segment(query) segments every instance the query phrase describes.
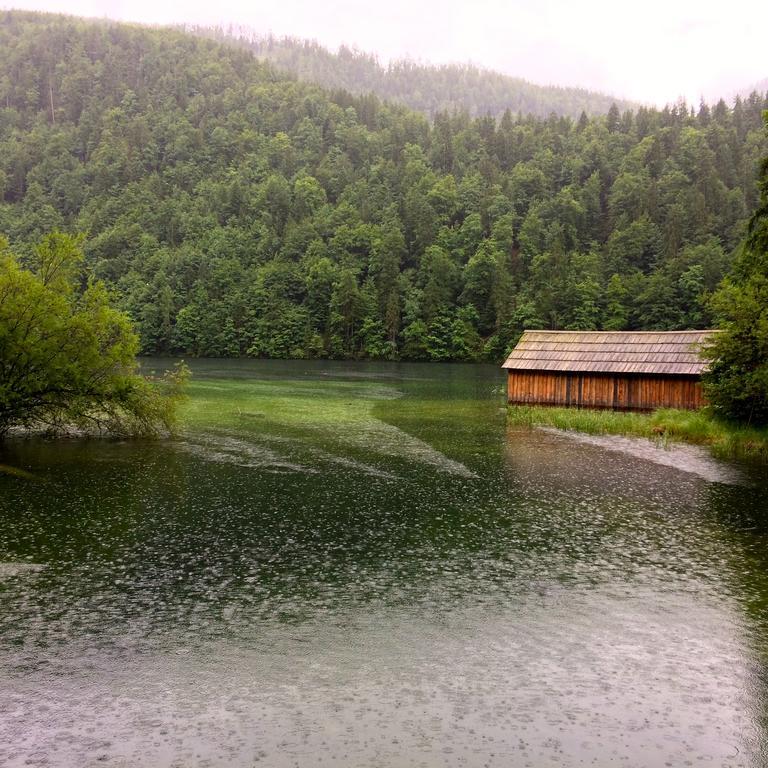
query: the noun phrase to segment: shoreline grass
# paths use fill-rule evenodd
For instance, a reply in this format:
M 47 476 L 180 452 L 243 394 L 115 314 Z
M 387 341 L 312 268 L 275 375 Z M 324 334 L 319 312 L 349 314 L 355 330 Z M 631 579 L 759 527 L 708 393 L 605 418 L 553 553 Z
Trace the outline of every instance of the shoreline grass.
M 728 457 L 748 457 L 768 461 L 768 428 L 759 428 L 731 423 L 718 418 L 707 409 L 692 411 L 669 409 L 661 409 L 648 413 L 627 412 L 540 406 L 517 406 L 509 405 L 507 418 L 508 424 L 527 427 L 547 426 L 568 431 L 576 431 L 591 434 L 608 434 L 646 438 L 662 442 L 682 442 L 710 447 L 718 455 Z

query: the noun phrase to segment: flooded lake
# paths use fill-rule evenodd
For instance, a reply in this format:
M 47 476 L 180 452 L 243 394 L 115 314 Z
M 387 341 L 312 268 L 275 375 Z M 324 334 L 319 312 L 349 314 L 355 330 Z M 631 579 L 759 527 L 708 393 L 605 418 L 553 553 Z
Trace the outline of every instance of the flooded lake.
M 518 766 L 755 766 L 768 765 L 768 468 L 722 461 L 692 447 L 669 450 L 636 441 L 507 428 L 501 371 L 492 366 L 236 361 L 197 361 L 181 437 L 155 444 L 105 441 L 13 442 L 0 449 L 0 463 L 24 471 L 0 474 L 0 766 L 328 766 L 359 767 Z

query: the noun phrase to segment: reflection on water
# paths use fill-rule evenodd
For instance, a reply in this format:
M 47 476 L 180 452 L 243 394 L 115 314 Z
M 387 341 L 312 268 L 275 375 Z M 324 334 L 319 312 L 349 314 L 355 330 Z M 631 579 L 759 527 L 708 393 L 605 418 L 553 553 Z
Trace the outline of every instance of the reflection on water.
M 670 443 L 639 438 L 610 435 L 592 435 L 570 431 L 562 431 L 544 427 L 540 430 L 561 438 L 575 440 L 584 444 L 596 446 L 605 450 L 619 452 L 633 457 L 693 474 L 712 483 L 742 484 L 746 482 L 744 475 L 736 466 L 715 458 L 707 448 L 700 446 Z
M 184 437 L 168 444 L 22 442 L 4 449 L 0 462 L 32 472 L 39 481 L 0 476 L 0 765 L 232 766 L 449 766 L 705 765 L 760 766 L 766 764 L 768 613 L 766 482 L 761 468 L 728 464 L 688 453 L 683 465 L 554 432 L 506 430 L 496 369 L 462 366 L 236 363 L 200 362 Z

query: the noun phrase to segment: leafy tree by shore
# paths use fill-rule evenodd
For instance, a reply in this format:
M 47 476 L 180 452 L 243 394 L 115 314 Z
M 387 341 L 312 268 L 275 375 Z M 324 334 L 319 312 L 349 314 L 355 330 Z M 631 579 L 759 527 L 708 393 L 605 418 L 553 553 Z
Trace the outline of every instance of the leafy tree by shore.
M 750 222 L 748 237 L 737 259 L 733 273 L 713 297 L 713 304 L 720 317 L 723 330 L 707 353 L 712 357 L 711 369 L 707 377 L 707 393 L 715 409 L 727 417 L 756 424 L 768 424 L 768 155 L 761 165 L 761 203 Z M 768 110 L 764 116 L 768 135 Z
M 4 241 L 0 240 L 0 439 L 14 428 L 60 433 L 72 430 L 136 436 L 151 436 L 172 429 L 176 405 L 185 374 L 181 368 L 169 375 L 159 387 L 137 373 L 136 356 L 140 344 L 127 315 L 113 308 L 103 283 L 91 279 L 84 283 L 82 239 L 58 232 L 45 237 L 33 251 L 31 269 L 23 267 Z

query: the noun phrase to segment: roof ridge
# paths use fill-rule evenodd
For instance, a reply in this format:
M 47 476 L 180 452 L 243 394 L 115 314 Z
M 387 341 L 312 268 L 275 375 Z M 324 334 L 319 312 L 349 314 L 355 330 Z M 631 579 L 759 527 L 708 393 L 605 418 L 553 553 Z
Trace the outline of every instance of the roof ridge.
M 713 329 L 673 331 L 552 331 L 528 329 L 504 362 L 503 368 L 522 370 L 654 374 L 700 375 L 707 367 L 708 363 L 701 351 L 710 343 L 718 331 Z

